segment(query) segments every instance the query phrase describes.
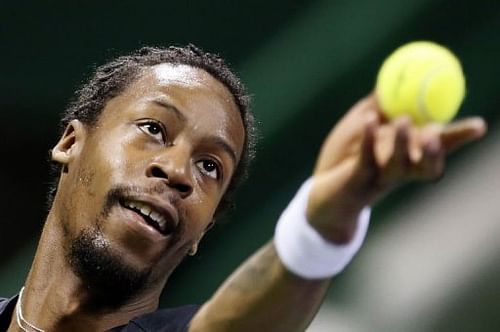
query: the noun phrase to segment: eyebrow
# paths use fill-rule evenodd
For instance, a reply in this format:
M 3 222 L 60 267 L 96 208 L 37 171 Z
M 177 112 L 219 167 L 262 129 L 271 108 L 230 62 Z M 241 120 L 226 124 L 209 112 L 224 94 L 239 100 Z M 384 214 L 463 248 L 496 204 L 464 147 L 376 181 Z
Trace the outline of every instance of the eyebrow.
M 235 165 L 237 164 L 237 156 L 235 150 L 223 139 L 219 137 L 215 136 L 211 136 L 207 138 L 207 141 L 217 146 L 227 153 L 232 160 Z
M 153 103 L 166 109 L 167 110 L 172 111 L 181 121 L 185 121 L 186 119 L 183 113 L 176 107 L 163 99 L 158 99 L 159 98 L 151 100 Z

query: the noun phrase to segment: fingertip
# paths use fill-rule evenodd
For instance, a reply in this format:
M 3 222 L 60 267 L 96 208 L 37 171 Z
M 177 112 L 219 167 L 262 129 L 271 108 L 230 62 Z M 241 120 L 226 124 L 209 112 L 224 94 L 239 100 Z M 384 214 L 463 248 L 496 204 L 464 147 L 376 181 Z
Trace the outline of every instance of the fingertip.
M 375 127 L 379 124 L 380 120 L 376 110 L 372 109 L 367 113 L 365 119 L 365 123 L 366 127 L 370 127 L 374 128 Z
M 366 100 L 370 102 L 376 102 L 377 100 L 377 95 L 375 91 L 376 90 L 372 90 L 363 98 Z
M 487 123 L 486 122 L 483 118 L 479 117 L 473 117 L 475 118 L 471 118 L 470 123 L 471 126 L 474 130 L 477 135 L 477 137 L 481 137 L 485 135 L 487 133 L 488 129 Z
M 452 132 L 466 131 L 473 134 L 478 138 L 485 135 L 487 131 L 488 127 L 486 121 L 481 117 L 470 117 L 454 122 L 447 125 L 447 131 Z
M 410 126 L 412 121 L 410 116 L 406 115 L 404 115 L 396 119 L 396 121 L 398 125 L 404 127 L 408 127 Z
M 435 138 L 436 139 L 431 139 L 424 147 L 424 153 L 428 156 L 432 157 L 436 157 L 440 155 L 442 152 L 442 145 L 440 140 Z
M 379 112 L 377 111 L 379 108 L 378 103 L 376 95 L 374 91 L 373 91 L 358 101 L 354 106 L 355 109 L 366 112 Z

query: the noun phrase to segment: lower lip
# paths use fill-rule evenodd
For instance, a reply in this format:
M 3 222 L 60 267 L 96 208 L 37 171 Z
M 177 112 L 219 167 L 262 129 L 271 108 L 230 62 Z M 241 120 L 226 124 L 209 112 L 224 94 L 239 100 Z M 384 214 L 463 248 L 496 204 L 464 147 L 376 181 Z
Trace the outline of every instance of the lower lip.
M 148 223 L 141 215 L 136 212 L 124 207 L 121 204 L 120 207 L 126 215 L 124 219 L 127 225 L 131 227 L 133 231 L 138 232 L 154 240 L 158 240 L 165 239 L 169 235 L 164 235 Z

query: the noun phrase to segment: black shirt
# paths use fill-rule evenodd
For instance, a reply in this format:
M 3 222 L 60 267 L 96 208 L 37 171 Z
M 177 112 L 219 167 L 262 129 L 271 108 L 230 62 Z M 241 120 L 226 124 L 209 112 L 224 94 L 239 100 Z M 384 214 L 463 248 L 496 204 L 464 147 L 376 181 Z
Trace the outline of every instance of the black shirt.
M 109 332 L 186 332 L 188 328 L 189 323 L 199 308 L 199 305 L 190 305 L 169 309 L 161 309 L 154 312 L 136 317 L 130 320 L 128 324 L 111 329 Z M 12 316 L 17 302 L 18 297 L 17 295 L 9 299 L 0 298 L 0 332 L 6 331 L 10 325 Z

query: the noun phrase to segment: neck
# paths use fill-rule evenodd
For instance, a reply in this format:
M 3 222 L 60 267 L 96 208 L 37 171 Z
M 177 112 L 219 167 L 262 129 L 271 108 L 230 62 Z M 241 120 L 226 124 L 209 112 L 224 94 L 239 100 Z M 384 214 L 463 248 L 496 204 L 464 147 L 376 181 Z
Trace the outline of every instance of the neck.
M 117 308 L 96 307 L 92 305 L 92 296 L 85 284 L 73 271 L 67 260 L 65 253 L 66 243 L 64 243 L 65 235 L 58 218 L 51 212 L 48 217 L 35 256 L 33 263 L 26 282 L 21 305 L 24 317 L 28 322 L 47 331 L 74 331 L 107 330 L 113 327 L 126 324 L 133 317 L 154 311 L 158 306 L 158 300 L 161 288 L 149 289 Z

